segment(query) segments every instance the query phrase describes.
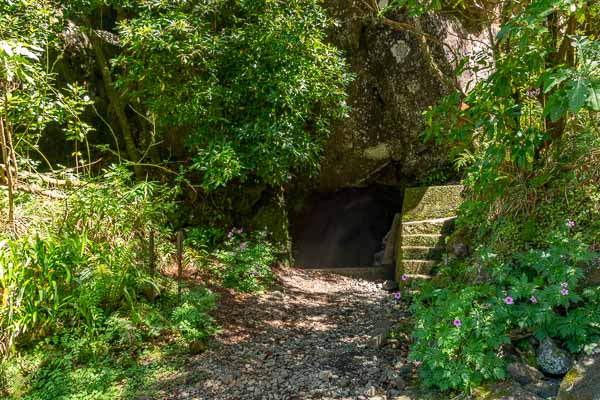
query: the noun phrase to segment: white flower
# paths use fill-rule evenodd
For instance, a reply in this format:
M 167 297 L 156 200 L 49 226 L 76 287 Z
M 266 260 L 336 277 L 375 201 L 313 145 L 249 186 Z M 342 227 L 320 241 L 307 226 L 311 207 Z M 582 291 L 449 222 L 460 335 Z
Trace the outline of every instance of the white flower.
M 86 94 L 83 98 L 83 100 L 87 102 L 90 101 L 90 97 L 87 95 Z

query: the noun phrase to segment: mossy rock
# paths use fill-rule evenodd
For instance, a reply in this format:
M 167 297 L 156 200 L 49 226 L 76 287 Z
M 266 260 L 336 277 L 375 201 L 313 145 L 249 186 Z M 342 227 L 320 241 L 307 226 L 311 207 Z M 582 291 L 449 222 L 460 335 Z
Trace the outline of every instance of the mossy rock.
M 600 354 L 586 357 L 581 360 L 566 374 L 561 383 L 558 395 L 556 400 L 600 400 Z
M 428 187 L 406 188 L 403 203 L 403 221 L 418 221 L 432 219 L 452 217 L 456 214 L 458 208 L 463 200 L 462 194 L 463 186 L 459 185 L 452 185 L 448 186 L 432 186 Z

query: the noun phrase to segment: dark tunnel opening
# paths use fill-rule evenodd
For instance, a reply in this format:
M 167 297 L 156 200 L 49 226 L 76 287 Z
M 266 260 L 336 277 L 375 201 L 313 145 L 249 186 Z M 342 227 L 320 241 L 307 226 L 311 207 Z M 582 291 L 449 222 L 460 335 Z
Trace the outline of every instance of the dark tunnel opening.
M 399 188 L 382 186 L 373 186 L 365 188 L 344 189 L 333 193 L 316 193 L 309 197 L 303 209 L 295 215 L 293 229 L 293 252 L 296 266 L 304 268 L 342 268 L 369 267 L 377 264 L 377 254 L 383 250 L 383 239 L 390 229 L 395 214 L 401 212 L 402 200 L 402 192 Z

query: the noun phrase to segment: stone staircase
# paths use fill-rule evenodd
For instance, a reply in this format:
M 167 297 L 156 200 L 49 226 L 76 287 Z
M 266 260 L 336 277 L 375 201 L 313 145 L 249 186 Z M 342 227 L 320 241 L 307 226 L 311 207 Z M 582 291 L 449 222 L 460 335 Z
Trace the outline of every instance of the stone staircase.
M 398 282 L 404 274 L 414 277 L 423 278 L 429 277 L 434 267 L 446 258 L 446 250 L 445 239 L 452 232 L 457 210 L 462 201 L 461 193 L 464 187 L 457 185 L 450 186 L 438 186 L 411 188 L 406 189 L 404 196 L 401 223 L 397 231 L 395 240 L 396 278 Z

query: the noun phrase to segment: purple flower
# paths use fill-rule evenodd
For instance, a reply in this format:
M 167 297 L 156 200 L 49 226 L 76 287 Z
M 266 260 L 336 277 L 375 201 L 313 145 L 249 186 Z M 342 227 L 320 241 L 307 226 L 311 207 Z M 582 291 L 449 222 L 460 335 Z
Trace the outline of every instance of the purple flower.
M 566 224 L 570 229 L 574 228 L 576 224 L 574 223 L 576 222 L 571 219 L 568 219 L 567 223 Z
M 401 278 L 403 282 L 404 281 L 407 281 L 409 279 L 407 275 L 405 274 L 403 274 Z
M 395 294 L 394 292 L 394 297 L 397 301 L 398 300 L 401 298 L 401 294 L 400 292 L 396 292 Z
M 562 288 L 567 289 L 568 287 L 568 282 L 562 282 L 561 285 Z
M 242 232 L 243 234 L 244 230 L 243 228 L 239 228 L 237 231 L 237 233 L 241 234 Z
M 504 301 L 506 304 L 510 305 L 514 303 L 514 301 L 512 297 L 509 296 L 505 298 Z
M 229 231 L 228 235 L 227 233 L 227 238 L 230 239 L 232 239 L 233 235 L 234 235 L 233 230 L 231 231 Z
M 462 323 L 460 319 L 455 319 L 453 322 L 454 326 L 458 328 L 459 327 L 461 327 Z
M 567 296 L 569 294 L 569 290 L 565 288 L 563 288 L 560 293 L 564 296 Z
M 537 298 L 534 296 L 533 295 L 530 299 L 531 303 L 535 303 L 534 304 L 538 302 Z
M 239 244 L 241 245 L 239 246 L 241 250 L 243 250 L 247 248 L 247 243 L 243 242 Z

